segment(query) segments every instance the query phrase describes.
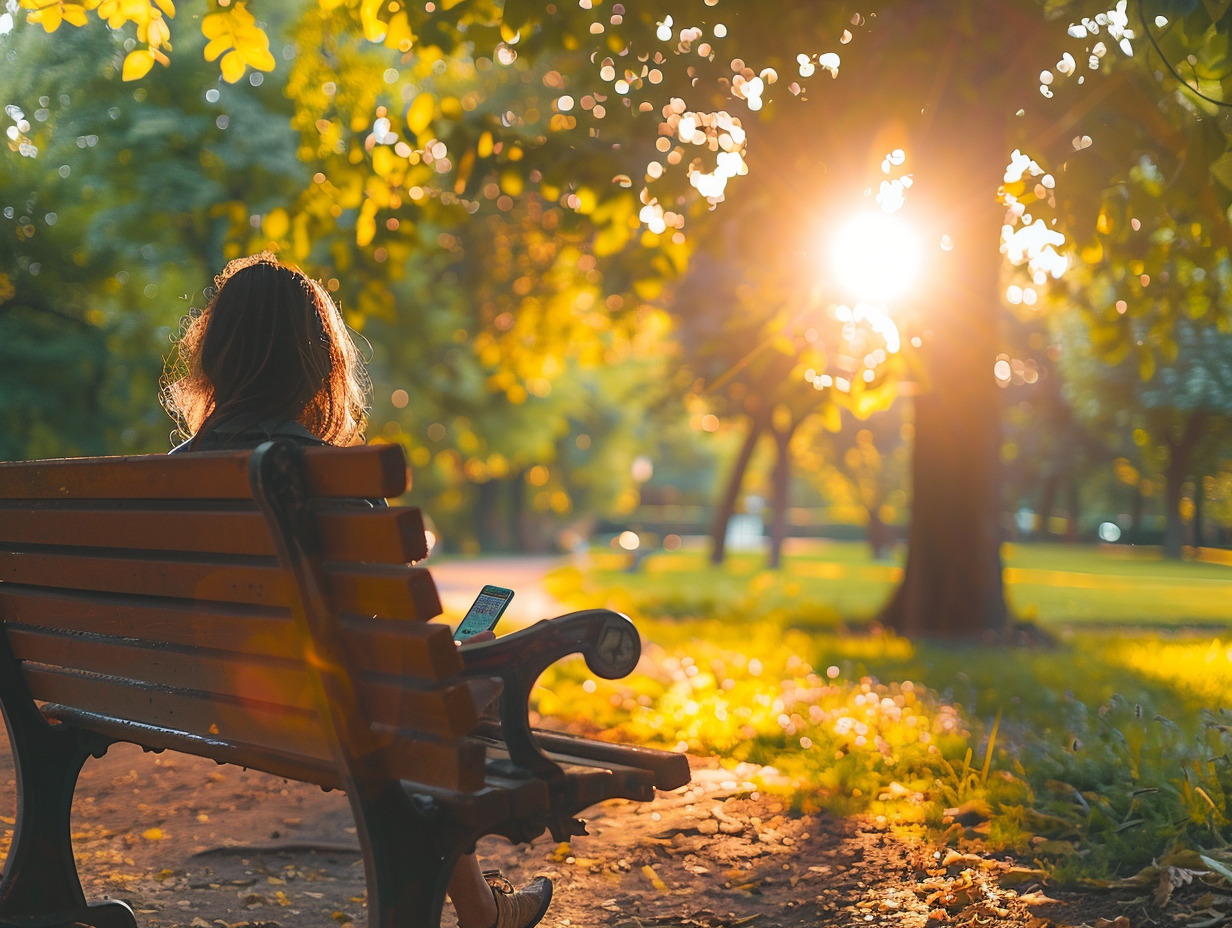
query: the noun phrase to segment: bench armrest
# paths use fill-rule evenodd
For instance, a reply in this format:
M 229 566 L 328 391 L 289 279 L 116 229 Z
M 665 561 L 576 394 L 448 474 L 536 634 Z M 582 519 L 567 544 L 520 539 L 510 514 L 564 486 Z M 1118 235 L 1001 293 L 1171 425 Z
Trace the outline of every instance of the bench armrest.
M 529 697 L 536 680 L 549 665 L 568 655 L 580 652 L 593 674 L 606 679 L 618 679 L 632 672 L 640 657 L 641 649 L 640 635 L 628 617 L 607 609 L 590 609 L 539 622 L 527 628 L 495 640 L 462 647 L 460 652 L 467 675 L 498 676 L 504 682 L 499 707 L 502 734 L 512 762 L 517 766 L 552 782 L 563 776 L 560 767 L 546 755 L 536 742 L 529 721 Z

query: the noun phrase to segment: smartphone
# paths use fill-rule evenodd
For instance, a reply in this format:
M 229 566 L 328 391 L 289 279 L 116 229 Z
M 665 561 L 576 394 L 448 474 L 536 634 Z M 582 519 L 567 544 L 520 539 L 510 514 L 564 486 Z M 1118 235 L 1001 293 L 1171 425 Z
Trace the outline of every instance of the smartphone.
M 455 631 L 454 636 L 455 641 L 462 641 L 481 632 L 493 629 L 515 594 L 512 590 L 492 585 L 485 585 Z

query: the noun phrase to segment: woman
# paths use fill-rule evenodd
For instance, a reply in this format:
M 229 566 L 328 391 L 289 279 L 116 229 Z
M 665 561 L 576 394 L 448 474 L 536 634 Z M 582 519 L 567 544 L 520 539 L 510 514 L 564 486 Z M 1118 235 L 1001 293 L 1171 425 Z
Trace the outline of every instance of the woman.
M 283 437 L 308 445 L 350 445 L 361 441 L 370 384 L 362 360 L 347 332 L 341 314 L 323 286 L 266 252 L 230 262 L 215 280 L 215 291 L 204 310 L 187 318 L 161 394 L 164 407 L 179 424 L 184 441 L 172 453 L 255 447 L 270 438 Z M 494 871 L 484 875 L 474 854 L 460 858 L 447 888 L 461 928 L 530 928 L 541 920 L 552 897 L 552 882 L 541 876 L 519 891 Z

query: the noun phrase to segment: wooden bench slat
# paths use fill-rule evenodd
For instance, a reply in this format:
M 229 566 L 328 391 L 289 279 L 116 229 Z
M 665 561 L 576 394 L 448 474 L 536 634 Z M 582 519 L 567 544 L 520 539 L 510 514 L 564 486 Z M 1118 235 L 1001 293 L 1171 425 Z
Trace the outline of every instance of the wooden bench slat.
M 141 686 L 129 681 L 99 676 L 68 673 L 57 668 L 25 664 L 21 670 L 34 699 L 88 711 L 103 713 L 140 725 L 153 726 L 217 737 L 222 742 L 261 744 L 280 753 L 333 762 L 331 750 L 314 711 L 295 710 L 288 707 L 193 694 L 180 693 L 169 687 Z
M 163 687 L 208 698 L 316 714 L 316 706 L 308 670 L 302 660 L 291 661 L 198 649 L 189 655 L 181 651 L 148 647 L 123 639 L 58 634 L 15 627 L 8 629 L 10 646 L 24 669 L 32 662 L 41 669 L 54 668 L 61 672 L 56 685 L 67 675 L 112 677 L 116 686 L 139 679 L 141 688 Z M 469 733 L 478 721 L 470 691 L 475 682 L 437 686 L 426 680 L 422 689 L 411 688 L 416 681 L 357 672 L 351 677 L 369 723 L 398 729 L 413 740 L 425 733 L 435 736 L 454 737 Z M 31 683 L 33 697 L 59 703 L 71 702 L 53 692 L 37 691 Z M 105 714 L 113 709 L 109 704 L 95 704 L 90 707 Z
M 208 561 L 199 562 L 6 551 L 0 551 L 0 581 L 53 589 L 69 589 L 128 594 L 139 593 L 166 598 L 178 597 L 266 606 L 287 606 L 296 594 L 292 577 L 280 567 Z M 327 565 L 331 604 L 338 611 L 425 621 L 441 613 L 435 586 L 426 569 L 414 567 Z
M 267 746 L 227 742 L 215 735 L 205 736 L 180 730 L 155 727 L 144 723 L 122 720 L 79 708 L 47 703 L 42 710 L 48 718 L 94 731 L 116 741 L 134 742 L 152 750 L 172 750 L 204 757 L 220 763 L 229 763 L 261 770 L 268 773 L 318 785 L 325 789 L 340 789 L 342 784 L 333 758 L 315 757 L 296 752 L 280 752 Z
M 61 669 L 66 673 L 95 674 L 122 679 L 137 679 L 154 686 L 173 687 L 232 698 L 245 703 L 255 701 L 307 712 L 315 712 L 309 680 L 301 661 L 215 652 L 203 648 L 195 651 L 189 659 L 181 650 L 166 651 L 138 645 L 128 640 L 76 634 L 62 634 L 10 625 L 8 635 L 11 650 L 18 660 Z M 35 698 L 59 702 L 66 701 L 43 692 Z M 94 706 L 100 713 L 108 713 L 109 705 Z
M 64 459 L 0 464 L 0 499 L 171 499 L 184 497 L 187 491 L 197 499 L 251 499 L 247 461 L 252 453 L 228 451 L 178 455 L 157 455 Z M 405 455 L 398 445 L 370 445 L 353 448 L 312 448 L 304 450 L 304 467 L 309 497 L 391 498 L 403 494 L 407 486 Z
M 449 627 L 440 623 L 420 622 L 402 622 L 397 620 L 344 614 L 339 619 L 350 661 L 354 666 L 367 668 L 379 673 L 397 675 L 402 674 L 440 678 L 454 676 L 463 670 L 462 660 Z
M 7 626 L 22 626 L 164 642 L 171 646 L 211 648 L 270 658 L 301 658 L 289 610 L 231 607 L 222 604 L 169 602 L 115 595 L 103 597 L 88 593 L 33 590 L 0 583 L 0 615 Z M 462 662 L 448 626 L 438 623 L 410 622 L 343 614 L 340 620 L 352 665 L 381 673 L 442 679 L 462 672 Z
M 75 545 L 162 552 L 217 553 L 273 557 L 277 554 L 263 515 L 256 510 L 204 510 L 197 508 L 128 509 L 72 507 L 18 508 L 0 503 L 0 545 Z M 372 563 L 402 564 L 422 559 L 427 553 L 422 516 L 416 508 L 360 509 L 320 512 L 316 516 L 324 557 Z
M 442 608 L 434 582 L 426 568 L 371 565 L 361 567 L 327 563 L 326 568 L 330 591 L 329 598 L 335 610 L 363 615 L 412 619 L 426 621 L 441 614 Z
M 654 772 L 648 769 L 582 756 L 549 752 L 549 757 L 560 766 L 565 779 L 553 788 L 555 802 L 574 807 L 571 812 L 615 797 L 644 802 L 654 797 Z M 515 769 L 502 743 L 491 741 L 488 745 L 489 764 L 496 769 Z
M 535 742 L 551 756 L 567 756 L 587 759 L 600 763 L 617 764 L 646 770 L 652 772 L 655 789 L 670 790 L 686 785 L 691 777 L 687 757 L 682 754 L 635 745 L 608 742 L 542 729 L 531 729 Z M 494 740 L 499 740 L 501 734 L 500 723 L 494 719 L 483 719 L 475 733 Z
M 473 792 L 485 788 L 485 746 L 478 741 L 467 739 L 450 743 L 435 743 L 420 739 L 416 741 L 400 740 L 392 742 L 381 751 L 381 759 L 391 776 L 414 783 L 416 787 L 421 783 L 453 791 Z M 455 796 L 454 801 L 463 798 Z
M 64 722 L 78 724 L 119 741 L 133 741 L 155 750 L 173 750 L 264 771 L 268 773 L 318 785 L 326 789 L 340 789 L 344 786 L 333 759 L 292 751 L 277 751 L 267 746 L 224 740 L 216 735 L 205 737 L 172 728 L 156 728 L 140 722 L 128 722 L 68 706 L 50 704 L 45 707 L 47 716 Z M 421 741 L 414 744 L 390 745 L 381 752 L 391 776 L 414 782 L 416 790 L 423 792 L 421 784 L 447 791 L 454 805 L 465 803 L 466 798 L 452 793 L 484 790 L 484 745 L 474 741 L 450 744 Z M 497 792 L 509 791 L 519 801 L 525 815 L 542 810 L 547 801 L 533 802 L 535 783 L 542 790 L 542 781 L 511 781 L 492 779 Z

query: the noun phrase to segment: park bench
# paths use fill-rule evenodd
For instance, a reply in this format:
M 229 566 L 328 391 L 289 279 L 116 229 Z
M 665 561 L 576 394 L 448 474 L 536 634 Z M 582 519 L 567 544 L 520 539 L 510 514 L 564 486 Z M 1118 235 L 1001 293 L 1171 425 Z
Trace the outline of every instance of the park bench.
M 8 726 L 19 788 L 16 824 L 0 887 L 0 925 L 37 927 L 83 923 L 104 928 L 133 928 L 134 913 L 120 900 L 87 904 L 76 870 L 70 836 L 70 806 L 81 765 L 118 741 L 193 754 L 347 792 L 364 860 L 371 927 L 438 926 L 448 877 L 456 860 L 486 834 L 526 842 L 549 830 L 558 842 L 585 831 L 576 814 L 608 798 L 645 800 L 689 781 L 685 756 L 531 729 L 527 702 L 536 678 L 554 660 L 579 652 L 595 675 L 615 679 L 631 672 L 640 655 L 640 638 L 628 618 L 605 609 L 577 612 L 459 650 L 446 624 L 429 622 L 441 609 L 429 570 L 411 565 L 428 554 L 419 511 L 368 503 L 406 491 L 404 455 L 398 446 L 304 449 L 280 440 L 251 451 L 0 463 L 0 701 Z

